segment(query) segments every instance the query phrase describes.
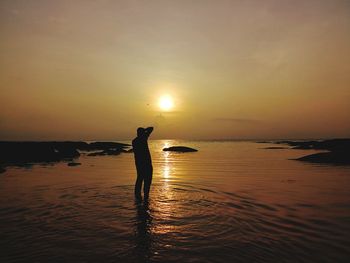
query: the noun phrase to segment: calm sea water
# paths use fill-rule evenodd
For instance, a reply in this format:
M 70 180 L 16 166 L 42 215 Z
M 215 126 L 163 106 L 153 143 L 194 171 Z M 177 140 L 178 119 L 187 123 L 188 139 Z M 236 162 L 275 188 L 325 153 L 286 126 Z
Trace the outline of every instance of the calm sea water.
M 262 148 L 272 145 L 249 142 L 204 142 L 161 140 L 149 142 L 154 165 L 154 175 L 149 203 L 136 204 L 133 197 L 133 186 L 135 178 L 133 155 L 127 153 L 117 156 L 95 157 L 81 156 L 78 161 L 83 165 L 69 168 L 66 163 L 51 165 L 37 165 L 31 168 L 10 168 L 0 176 L 0 262 L 348 262 L 350 255 L 350 171 L 348 167 L 307 164 L 289 159 L 299 157 L 315 151 L 297 150 L 267 150 Z M 162 148 L 178 144 L 198 148 L 199 152 L 185 154 L 162 152 Z

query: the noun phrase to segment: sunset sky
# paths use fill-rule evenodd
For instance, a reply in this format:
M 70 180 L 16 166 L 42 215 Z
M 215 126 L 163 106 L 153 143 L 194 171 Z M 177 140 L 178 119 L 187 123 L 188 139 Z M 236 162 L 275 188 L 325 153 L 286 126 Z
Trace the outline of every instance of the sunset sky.
M 350 1 L 323 0 L 274 0 L 239 1 L 209 0 L 145 0 L 141 1 L 129 0 L 33 1 L 0 0 L 0 92 L 1 96 L 0 113 L 0 140 L 117 140 L 133 138 L 138 126 L 155 126 L 153 138 L 214 139 L 322 138 L 350 136 Z M 172 101 L 172 107 L 166 111 L 158 106 L 161 96 L 168 96 Z

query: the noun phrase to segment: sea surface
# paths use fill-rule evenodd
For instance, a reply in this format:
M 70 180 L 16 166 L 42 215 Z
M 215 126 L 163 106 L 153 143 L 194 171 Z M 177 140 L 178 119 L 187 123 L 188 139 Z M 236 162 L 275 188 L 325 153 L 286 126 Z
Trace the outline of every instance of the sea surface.
M 118 156 L 88 157 L 84 154 L 77 160 L 82 166 L 70 167 L 66 163 L 35 165 L 31 167 L 12 167 L 0 175 L 0 262 L 319 262 L 350 262 L 350 167 L 309 164 L 290 159 L 316 152 L 312 150 L 275 149 L 271 150 L 262 148 L 274 145 L 249 142 L 222 142 L 155 140 L 150 142 L 154 171 L 150 201 L 137 203 L 133 196 L 133 186 L 135 179 L 133 153 L 123 153 Z M 163 152 L 162 148 L 175 145 L 184 145 L 199 149 L 197 153 L 179 153 Z

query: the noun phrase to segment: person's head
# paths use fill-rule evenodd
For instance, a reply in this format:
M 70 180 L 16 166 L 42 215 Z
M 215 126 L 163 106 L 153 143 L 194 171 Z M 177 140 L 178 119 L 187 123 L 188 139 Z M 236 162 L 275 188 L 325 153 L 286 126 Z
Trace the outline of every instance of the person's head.
M 137 136 L 142 136 L 144 134 L 145 130 L 144 128 L 140 127 L 137 129 Z

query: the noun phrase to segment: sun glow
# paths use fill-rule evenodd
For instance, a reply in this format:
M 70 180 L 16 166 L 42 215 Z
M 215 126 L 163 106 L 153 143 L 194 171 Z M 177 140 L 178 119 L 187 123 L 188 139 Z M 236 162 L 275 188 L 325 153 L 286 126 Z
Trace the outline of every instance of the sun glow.
M 167 95 L 163 96 L 159 99 L 159 106 L 161 110 L 168 111 L 172 109 L 174 105 L 173 101 L 171 97 Z

